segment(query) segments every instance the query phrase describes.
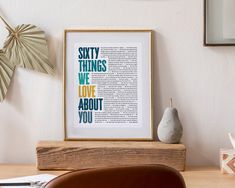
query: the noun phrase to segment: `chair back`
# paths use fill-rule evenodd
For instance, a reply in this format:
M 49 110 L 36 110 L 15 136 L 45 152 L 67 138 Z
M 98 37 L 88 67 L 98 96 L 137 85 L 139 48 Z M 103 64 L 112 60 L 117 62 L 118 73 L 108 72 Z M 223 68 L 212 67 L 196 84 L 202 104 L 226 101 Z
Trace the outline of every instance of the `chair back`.
M 146 165 L 144 166 L 131 166 L 119 167 L 105 168 L 91 169 L 79 171 L 75 171 L 64 174 L 54 179 L 47 184 L 44 188 L 186 188 L 183 178 L 180 173 L 176 170 L 172 168 L 166 166 L 160 165 Z

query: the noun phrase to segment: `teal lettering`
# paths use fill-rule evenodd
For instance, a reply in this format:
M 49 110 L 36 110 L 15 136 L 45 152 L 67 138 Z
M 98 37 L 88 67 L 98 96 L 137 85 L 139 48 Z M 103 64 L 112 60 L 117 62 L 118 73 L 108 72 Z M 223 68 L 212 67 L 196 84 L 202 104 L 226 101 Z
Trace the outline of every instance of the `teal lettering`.
M 79 84 L 82 85 L 86 84 L 89 85 L 90 84 L 89 81 L 89 73 L 78 73 L 79 80 Z

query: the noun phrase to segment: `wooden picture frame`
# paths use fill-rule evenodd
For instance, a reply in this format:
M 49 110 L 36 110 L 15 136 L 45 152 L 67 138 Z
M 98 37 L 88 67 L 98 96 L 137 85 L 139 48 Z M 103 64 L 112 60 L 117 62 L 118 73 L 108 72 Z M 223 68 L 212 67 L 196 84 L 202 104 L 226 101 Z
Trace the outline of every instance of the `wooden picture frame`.
M 235 46 L 235 24 L 233 24 L 234 17 L 231 16 L 231 12 L 235 12 L 233 11 L 234 6 L 230 5 L 230 3 L 235 3 L 233 0 L 204 0 L 204 33 L 203 42 L 204 46 Z M 232 14 L 235 15 L 234 13 Z
M 153 34 L 152 30 L 143 29 L 131 30 L 97 30 L 83 29 L 71 30 L 64 31 L 64 58 L 63 71 L 64 77 L 63 81 L 64 85 L 64 124 L 65 140 L 153 140 L 153 110 L 152 67 L 152 40 Z

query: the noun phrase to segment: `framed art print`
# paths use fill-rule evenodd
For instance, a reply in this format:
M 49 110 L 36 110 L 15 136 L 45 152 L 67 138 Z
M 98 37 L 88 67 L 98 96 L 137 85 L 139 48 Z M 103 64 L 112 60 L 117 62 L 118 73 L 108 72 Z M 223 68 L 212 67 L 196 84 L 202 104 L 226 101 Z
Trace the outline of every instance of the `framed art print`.
M 204 0 L 204 45 L 207 46 L 235 46 L 235 21 L 234 23 L 235 13 L 234 9 L 235 5 L 235 1 L 233 0 Z
M 151 54 L 152 46 L 152 30 L 65 30 L 64 35 L 64 112 L 65 140 L 152 140 L 152 72 L 151 74 L 152 66 Z

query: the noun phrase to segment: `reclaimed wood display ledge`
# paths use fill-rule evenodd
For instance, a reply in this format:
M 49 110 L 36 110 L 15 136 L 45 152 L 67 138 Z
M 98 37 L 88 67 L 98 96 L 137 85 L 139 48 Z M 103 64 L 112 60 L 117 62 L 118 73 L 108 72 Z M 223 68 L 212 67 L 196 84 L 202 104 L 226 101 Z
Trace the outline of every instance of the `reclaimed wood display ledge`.
M 166 144 L 159 142 L 153 141 L 149 142 L 131 141 L 40 141 L 37 146 L 36 150 L 37 154 L 37 168 L 40 170 L 70 170 L 105 167 L 125 165 L 157 164 L 164 164 L 172 167 L 180 171 L 184 171 L 185 165 L 186 150 L 184 144 Z

